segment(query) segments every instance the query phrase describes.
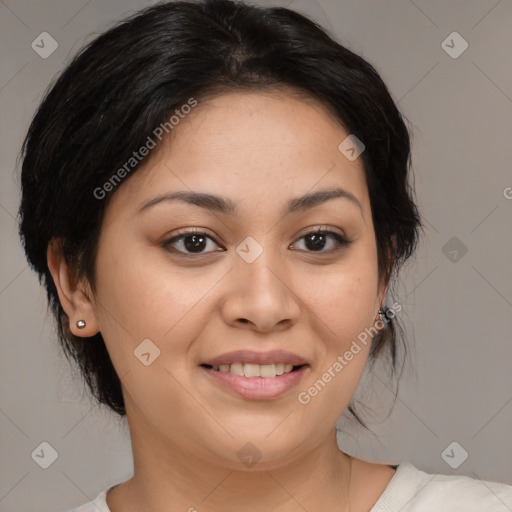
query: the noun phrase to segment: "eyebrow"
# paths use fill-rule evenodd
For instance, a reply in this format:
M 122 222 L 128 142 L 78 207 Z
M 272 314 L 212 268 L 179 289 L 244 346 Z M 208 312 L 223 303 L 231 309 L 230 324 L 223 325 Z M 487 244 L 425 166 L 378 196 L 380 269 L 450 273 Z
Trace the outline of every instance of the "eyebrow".
M 164 202 L 170 202 L 179 201 L 210 210 L 234 216 L 238 214 L 238 209 L 235 203 L 231 199 L 206 193 L 187 191 L 179 191 L 175 192 L 162 194 L 154 198 L 143 203 L 139 211 L 139 214 L 158 204 Z M 289 200 L 285 209 L 284 214 L 300 212 L 310 209 L 327 201 L 338 198 L 346 199 L 358 206 L 364 219 L 362 206 L 356 197 L 350 192 L 340 188 L 323 190 L 312 193 L 306 194 L 300 197 Z

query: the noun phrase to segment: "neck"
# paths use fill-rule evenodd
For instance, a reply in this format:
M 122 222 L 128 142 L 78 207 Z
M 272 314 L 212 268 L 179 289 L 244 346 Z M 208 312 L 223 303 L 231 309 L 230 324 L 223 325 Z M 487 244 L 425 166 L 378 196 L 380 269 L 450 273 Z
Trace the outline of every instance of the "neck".
M 268 510 L 279 512 L 290 512 L 300 510 L 348 510 L 349 495 L 352 472 L 351 457 L 339 449 L 334 428 L 317 447 L 282 465 L 275 464 L 269 469 L 258 469 L 259 463 L 245 471 L 231 469 L 228 464 L 191 454 L 191 450 L 149 434 L 145 427 L 143 437 L 135 426 L 130 424 L 134 462 L 134 474 L 131 479 L 118 486 L 108 494 L 107 502 L 112 512 L 138 510 L 157 512 L 169 511 L 169 505 L 174 510 L 206 512 L 232 512 L 242 510 L 249 512 Z

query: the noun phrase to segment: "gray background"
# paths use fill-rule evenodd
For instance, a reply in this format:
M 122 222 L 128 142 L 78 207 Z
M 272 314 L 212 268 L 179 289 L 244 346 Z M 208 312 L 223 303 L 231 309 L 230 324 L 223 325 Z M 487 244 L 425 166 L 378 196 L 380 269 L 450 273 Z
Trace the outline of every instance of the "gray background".
M 356 456 L 389 463 L 409 461 L 426 471 L 462 475 L 512 484 L 512 356 L 512 268 L 511 264 L 512 162 L 512 1 L 406 1 L 275 0 L 258 3 L 286 5 L 312 15 L 346 45 L 370 61 L 380 73 L 413 128 L 413 156 L 416 192 L 427 230 L 416 259 L 406 268 L 395 299 L 402 304 L 412 362 L 400 385 L 400 394 L 391 415 L 386 418 L 392 396 L 383 377 L 373 378 L 373 392 L 364 382 L 357 394 L 373 406 L 380 422 L 372 425 L 376 437 L 345 423 L 339 445 Z M 132 466 L 129 438 L 125 425 L 104 410 L 93 406 L 58 349 L 51 318 L 46 313 L 45 295 L 34 273 L 28 269 L 18 238 L 16 219 L 19 197 L 19 183 L 16 156 L 31 118 L 49 82 L 81 46 L 127 12 L 154 3 L 149 1 L 79 0 L 0 0 L 1 71 L 0 76 L 1 146 L 2 164 L 0 202 L 1 239 L 0 312 L 2 325 L 0 411 L 1 452 L 0 511 L 56 511 L 93 499 L 99 491 L 131 476 Z M 45 440 L 58 451 L 58 459 L 47 469 L 42 469 L 30 455 Z M 44 60 L 30 46 L 46 30 L 58 43 L 58 49 Z M 455 30 L 470 44 L 458 58 L 451 58 L 441 44 Z M 461 459 L 464 448 L 470 456 L 456 469 L 450 468 L 441 455 L 454 440 L 460 445 L 448 452 L 453 462 Z M 454 52 L 461 49 L 460 41 L 447 39 Z

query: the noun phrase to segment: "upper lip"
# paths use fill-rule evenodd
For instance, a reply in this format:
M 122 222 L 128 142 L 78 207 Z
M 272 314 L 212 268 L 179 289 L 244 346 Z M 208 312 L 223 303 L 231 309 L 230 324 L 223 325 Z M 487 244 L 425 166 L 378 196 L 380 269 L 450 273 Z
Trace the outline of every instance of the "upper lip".
M 246 363 L 262 365 L 276 363 L 281 363 L 290 364 L 297 366 L 308 364 L 303 358 L 293 353 L 281 350 L 275 350 L 263 352 L 248 350 L 239 350 L 220 355 L 216 357 L 206 360 L 202 364 L 213 366 L 223 365 L 227 365 L 235 363 Z

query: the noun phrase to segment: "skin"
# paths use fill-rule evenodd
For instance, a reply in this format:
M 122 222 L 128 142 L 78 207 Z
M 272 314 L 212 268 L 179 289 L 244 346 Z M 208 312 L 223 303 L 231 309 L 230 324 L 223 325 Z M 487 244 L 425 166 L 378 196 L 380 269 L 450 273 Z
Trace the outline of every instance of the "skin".
M 112 512 L 175 510 L 221 511 L 371 510 L 395 472 L 391 467 L 348 456 L 337 446 L 335 423 L 347 407 L 361 377 L 368 356 L 369 342 L 306 406 L 297 401 L 298 392 L 307 390 L 349 347 L 358 334 L 375 324 L 377 312 L 384 301 L 386 283 L 378 276 L 376 242 L 362 160 L 349 161 L 337 148 L 349 134 L 327 109 L 315 101 L 283 91 L 229 93 L 201 103 L 172 130 L 170 137 L 150 156 L 144 166 L 118 186 L 107 209 L 99 241 L 95 294 L 86 280 L 76 280 L 54 244 L 49 245 L 48 262 L 73 333 L 86 338 L 100 331 L 122 383 L 134 455 L 134 477 L 111 490 L 106 499 Z M 297 387 L 272 400 L 248 400 L 221 389 L 197 366 L 208 359 L 238 349 L 291 351 L 310 363 Z M 138 214 L 142 204 L 162 193 L 178 191 L 202 191 L 234 200 L 240 213 L 234 216 L 178 201 L 160 203 Z M 331 199 L 305 211 L 283 215 L 287 200 L 315 191 L 340 187 L 355 195 L 362 208 L 344 198 Z M 210 236 L 200 256 L 189 255 L 183 239 L 166 248 L 161 245 L 184 228 L 196 228 Z M 352 240 L 352 244 L 338 249 L 332 236 L 317 250 L 305 235 L 320 226 Z M 147 367 L 132 352 L 146 338 L 160 348 L 160 356 Z M 264 250 L 253 263 L 247 263 L 235 250 L 250 235 Z M 262 457 L 253 467 L 246 467 L 236 454 L 249 441 Z M 79 318 L 88 322 L 85 329 L 75 328 Z

